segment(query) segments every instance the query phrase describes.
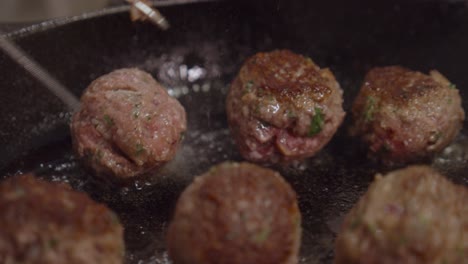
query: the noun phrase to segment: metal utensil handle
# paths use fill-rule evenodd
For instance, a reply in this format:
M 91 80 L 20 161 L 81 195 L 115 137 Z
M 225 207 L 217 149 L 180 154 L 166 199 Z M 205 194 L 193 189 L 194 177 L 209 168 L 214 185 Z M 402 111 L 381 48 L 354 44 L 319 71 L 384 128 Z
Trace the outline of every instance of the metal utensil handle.
M 0 48 L 16 62 L 39 81 L 63 102 L 71 111 L 75 111 L 79 106 L 79 99 L 74 95 L 63 85 L 57 80 L 48 73 L 44 68 L 31 58 L 20 48 L 8 39 L 0 32 Z

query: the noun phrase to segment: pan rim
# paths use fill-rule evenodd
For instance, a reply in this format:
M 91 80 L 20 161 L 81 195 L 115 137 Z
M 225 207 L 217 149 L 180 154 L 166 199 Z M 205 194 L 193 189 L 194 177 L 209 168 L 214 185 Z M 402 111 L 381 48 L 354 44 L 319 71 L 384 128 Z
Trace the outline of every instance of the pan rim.
M 73 23 L 81 21 L 95 18 L 129 11 L 130 7 L 131 6 L 123 4 L 117 6 L 109 7 L 89 12 L 84 13 L 79 15 L 55 18 L 32 24 L 5 34 L 3 34 L 3 37 L 9 38 L 14 40 L 17 39 L 63 26 Z M 183 5 L 191 4 L 195 4 L 215 2 L 222 2 L 227 0 L 169 0 L 164 2 L 156 1 L 151 1 L 155 7 L 163 7 Z

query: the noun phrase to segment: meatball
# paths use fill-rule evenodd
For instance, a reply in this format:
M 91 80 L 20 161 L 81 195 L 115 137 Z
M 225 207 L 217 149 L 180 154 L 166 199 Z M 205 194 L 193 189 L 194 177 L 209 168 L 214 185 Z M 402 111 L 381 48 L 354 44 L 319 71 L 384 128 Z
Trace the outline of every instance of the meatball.
M 297 263 L 301 232 L 301 218 L 297 203 L 296 195 L 292 188 L 274 171 L 246 163 L 224 163 L 214 167 L 202 176 L 197 177 L 191 185 L 183 192 L 178 201 L 173 219 L 168 229 L 167 242 L 169 254 L 175 264 L 274 264 L 290 264 Z
M 81 98 L 81 109 L 73 116 L 71 130 L 74 148 L 78 156 L 99 175 L 107 179 L 118 180 L 128 179 L 150 171 L 173 159 L 186 129 L 186 114 L 182 105 L 175 99 L 169 96 L 166 90 L 147 73 L 137 69 L 120 69 L 103 76 L 92 82 Z
M 351 131 L 352 135 L 359 136 L 369 149 L 369 156 L 374 157 L 387 164 L 400 164 L 424 160 L 430 158 L 451 143 L 461 128 L 464 118 L 464 112 L 462 108 L 459 93 L 455 86 L 437 71 L 432 71 L 427 75 L 397 66 L 374 68 L 366 75 L 364 82 L 352 108 L 354 123 Z
M 102 263 L 106 264 L 123 263 L 124 248 L 123 235 L 123 229 L 118 219 L 106 206 L 96 203 L 85 194 L 73 190 L 68 186 L 64 184 L 46 182 L 38 179 L 31 175 L 23 175 L 9 178 L 0 183 L 0 263 L 10 264 L 17 263 L 57 264 L 62 263 L 78 264 L 87 263 Z
M 328 143 L 343 120 L 345 114 L 342 108 L 342 90 L 329 69 L 321 69 L 310 59 L 286 50 L 280 50 L 267 53 L 259 53 L 248 59 L 241 68 L 239 73 L 231 85 L 227 99 L 227 115 L 232 135 L 239 148 L 240 152 L 245 159 L 255 162 L 268 163 L 286 163 L 297 160 L 301 160 L 312 156 Z
M 367 192 L 347 215 L 344 221 L 341 232 L 336 240 L 335 264 L 356 264 L 360 263 L 373 264 L 388 264 L 401 263 L 416 264 L 457 263 L 468 263 L 468 189 L 463 186 L 457 186 L 449 181 L 428 166 L 414 166 L 392 172 L 385 176 L 377 175 Z

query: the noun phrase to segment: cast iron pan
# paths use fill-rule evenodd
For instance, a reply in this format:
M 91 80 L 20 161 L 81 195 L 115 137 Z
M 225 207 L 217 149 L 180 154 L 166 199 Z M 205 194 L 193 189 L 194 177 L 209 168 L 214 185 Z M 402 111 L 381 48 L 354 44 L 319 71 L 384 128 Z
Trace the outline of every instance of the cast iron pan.
M 88 192 L 93 198 L 107 204 L 118 213 L 125 227 L 126 263 L 169 263 L 164 243 L 164 234 L 178 195 L 193 179 L 213 165 L 226 160 L 242 160 L 231 140 L 226 120 L 224 103 L 228 85 L 245 59 L 256 52 L 284 48 L 310 56 L 321 66 L 331 68 L 344 90 L 345 108 L 348 112 L 366 71 L 373 66 L 398 64 L 426 72 L 436 68 L 457 85 L 464 99 L 464 108 L 468 110 L 468 11 L 465 5 L 455 2 L 366 3 L 353 1 L 263 1 L 251 4 L 240 1 L 202 2 L 174 6 L 168 0 L 161 10 L 173 25 L 169 32 L 161 32 L 152 25 L 131 23 L 126 8 L 117 8 L 79 17 L 54 21 L 24 29 L 9 36 L 78 96 L 92 80 L 103 74 L 122 67 L 138 67 L 151 73 L 185 106 L 188 116 L 188 133 L 177 157 L 149 180 L 135 182 L 128 186 L 107 188 L 93 182 L 73 155 L 67 126 L 70 116 L 63 104 L 7 57 L 0 53 L 0 145 L 0 171 L 6 177 L 22 172 L 34 171 L 41 177 L 51 180 L 69 182 L 74 188 Z M 384 172 L 395 168 L 384 168 L 367 160 L 358 143 L 347 135 L 349 116 L 329 145 L 315 157 L 294 166 L 275 167 L 292 185 L 298 193 L 304 228 L 300 263 L 332 263 L 333 245 L 342 218 L 365 190 L 376 172 Z M 433 161 L 432 165 L 457 183 L 468 184 L 467 168 L 468 152 L 467 126 L 465 121 L 464 130 L 453 144 Z

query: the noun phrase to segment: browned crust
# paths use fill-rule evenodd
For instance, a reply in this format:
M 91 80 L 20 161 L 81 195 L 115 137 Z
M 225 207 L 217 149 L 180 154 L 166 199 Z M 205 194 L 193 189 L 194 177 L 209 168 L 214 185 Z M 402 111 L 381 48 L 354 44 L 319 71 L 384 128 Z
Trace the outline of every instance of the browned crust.
M 45 182 L 36 178 L 30 174 L 10 178 L 0 183 L 0 227 L 0 262 L 11 261 L 30 263 L 32 257 L 36 263 L 80 263 L 80 261 L 88 260 L 97 263 L 122 263 L 124 250 L 123 237 L 123 230 L 117 217 L 106 206 L 97 203 L 90 199 L 86 194 L 74 191 L 68 185 L 62 184 Z M 91 252 L 75 252 L 85 244 L 91 246 Z M 32 251 L 37 255 L 30 256 Z
M 287 50 L 278 50 L 265 53 L 258 53 L 246 61 L 231 84 L 226 101 L 226 108 L 229 125 L 234 139 L 239 146 L 239 150 L 245 159 L 256 162 L 272 163 L 283 162 L 287 163 L 296 160 L 301 160 L 312 156 L 328 143 L 341 123 L 345 114 L 342 108 L 342 90 L 329 69 L 320 69 L 312 60 Z
M 330 88 L 329 81 L 330 76 L 327 74 L 327 70 L 322 70 L 309 58 L 294 53 L 288 50 L 278 50 L 266 53 L 257 53 L 245 62 L 240 72 L 240 79 L 245 83 L 255 79 L 254 86 L 261 90 L 268 92 L 276 96 L 278 101 L 284 101 L 286 100 L 293 101 L 296 96 L 306 94 L 318 102 L 325 100 L 332 92 Z
M 388 164 L 401 163 L 407 163 L 413 161 L 423 161 L 431 158 L 452 142 L 462 126 L 464 114 L 459 93 L 454 84 L 450 83 L 442 74 L 434 70 L 428 75 L 399 66 L 391 66 L 371 69 L 366 76 L 360 91 L 354 102 L 352 109 L 354 123 L 350 131 L 352 135 L 361 137 L 364 142 L 369 145 L 369 156 Z
M 168 232 L 168 245 L 169 253 L 175 263 L 208 264 L 220 263 L 245 264 L 252 263 L 261 264 L 265 263 L 288 264 L 296 263 L 300 240 L 300 213 L 298 208 L 296 194 L 288 184 L 275 172 L 249 163 L 224 163 L 213 168 L 203 175 L 198 177 L 183 193 L 178 202 L 173 220 L 170 225 Z
M 379 67 L 371 69 L 367 74 L 362 89 L 368 92 L 370 94 L 376 93 L 381 100 L 397 105 L 406 105 L 415 99 L 420 98 L 428 94 L 432 91 L 440 88 L 441 84 L 430 76 L 416 71 L 412 71 L 406 68 L 399 66 L 391 66 L 387 67 Z

